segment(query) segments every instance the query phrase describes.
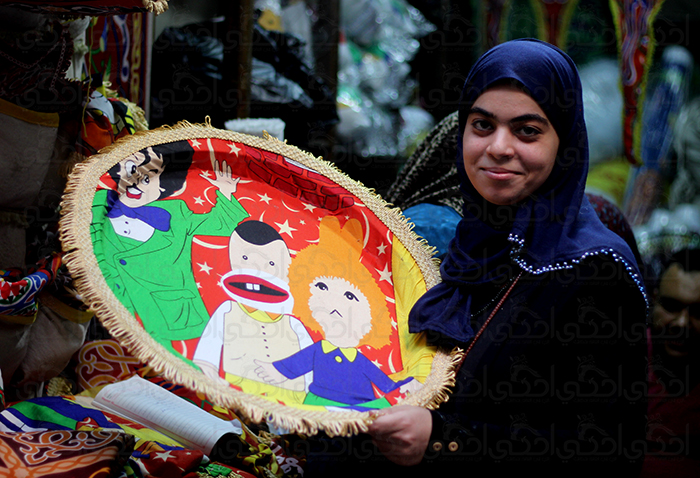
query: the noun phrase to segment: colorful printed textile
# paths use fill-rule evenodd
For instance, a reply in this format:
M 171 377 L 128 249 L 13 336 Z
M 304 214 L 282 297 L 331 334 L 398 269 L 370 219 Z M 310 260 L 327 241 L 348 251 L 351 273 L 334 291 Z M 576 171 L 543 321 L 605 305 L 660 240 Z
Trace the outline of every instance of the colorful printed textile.
M 133 446 L 133 438 L 118 431 L 96 430 L 85 431 L 53 430 L 49 431 L 17 432 L 0 432 L 0 475 L 13 477 L 36 476 L 55 478 L 75 478 L 79 477 L 106 478 L 113 476 L 113 470 L 121 468 L 123 462 L 129 455 Z
M 120 416 L 92 408 L 90 398 L 65 396 L 61 397 L 44 397 L 15 403 L 0 413 L 0 433 L 31 433 L 39 431 L 83 431 L 91 433 L 101 430 L 131 435 L 136 439 L 124 456 L 123 464 L 128 476 L 159 478 L 183 477 L 192 472 L 203 472 L 208 467 L 202 451 L 190 449 L 163 434 Z M 300 467 L 301 462 L 290 455 L 285 455 L 284 441 L 277 437 L 272 444 L 277 453 L 273 453 L 271 446 L 260 442 L 254 434 L 244 428 L 244 434 L 238 437 L 231 437 L 237 444 L 229 443 L 230 449 L 242 450 L 235 454 L 219 452 L 219 456 L 226 459 L 226 467 L 237 472 L 246 471 L 253 475 L 262 477 L 280 473 L 281 467 L 293 471 Z
M 127 105 L 115 98 L 107 98 L 104 94 L 104 87 L 92 91 L 90 99 L 85 108 L 85 114 L 80 127 L 80 134 L 75 146 L 77 152 L 86 157 L 96 154 L 100 149 L 113 143 L 119 138 L 135 132 L 134 119 Z
M 655 45 L 652 24 L 662 5 L 664 0 L 610 0 L 610 5 L 615 23 L 618 42 L 622 82 L 624 108 L 623 117 L 623 141 L 625 157 L 633 164 L 637 165 L 641 164 L 640 144 L 642 109 L 647 84 L 647 78 L 654 52 Z
M 55 254 L 40 263 L 34 270 L 24 277 L 20 269 L 0 270 L 0 321 L 27 324 L 34 322 L 38 310 L 37 295 L 46 285 L 52 282 L 61 264 L 61 255 Z
M 148 38 L 151 34 L 152 22 L 147 21 L 148 17 L 141 13 L 94 17 L 88 30 L 89 59 L 84 76 L 88 78 L 99 74 L 103 77 L 103 81 L 121 97 L 125 98 L 145 109 L 150 95 L 150 77 L 147 68 L 150 54 Z
M 67 191 L 89 190 L 90 204 L 73 202 L 79 196 L 69 193 L 61 223 L 65 248 L 76 251 L 67 262 L 73 276 L 84 278 L 76 286 L 112 334 L 166 379 L 204 392 L 219 407 L 235 410 L 256 423 L 266 418 L 296 432 L 315 432 L 321 427 L 336 434 L 360 431 L 370 416 L 353 413 L 349 407 L 383 403 L 433 404 L 441 401 L 459 355 L 428 347 L 423 336 L 409 334 L 406 319 L 413 303 L 438 278 L 429 247 L 417 240 L 397 211 L 389 209 L 381 199 L 331 166 L 275 139 L 263 139 L 204 126 L 182 125 L 126 137 L 79 166 Z M 329 360 L 306 361 L 304 373 L 283 375 L 279 362 L 321 342 L 343 351 Z M 323 385 L 334 372 L 330 367 L 345 357 L 365 363 L 332 390 Z M 73 220 L 83 212 L 93 219 L 88 229 L 77 230 Z M 341 406 L 308 405 L 307 395 L 312 394 Z M 338 400 L 362 388 L 362 399 Z M 433 372 L 438 377 L 429 388 L 423 385 Z

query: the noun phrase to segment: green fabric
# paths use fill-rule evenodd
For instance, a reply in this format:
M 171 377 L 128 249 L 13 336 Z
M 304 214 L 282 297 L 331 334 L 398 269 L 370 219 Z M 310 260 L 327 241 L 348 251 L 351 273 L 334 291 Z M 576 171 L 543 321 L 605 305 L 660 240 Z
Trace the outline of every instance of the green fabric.
M 346 407 L 350 406 L 349 404 L 338 402 L 321 397 L 310 392 L 308 392 L 303 403 L 307 405 L 329 406 Z M 391 406 L 390 402 L 384 396 L 371 401 L 351 406 L 361 407 L 371 409 L 380 409 L 387 408 Z
M 235 228 L 248 214 L 234 197 L 230 200 L 217 191 L 217 203 L 208 214 L 193 214 L 183 200 L 158 200 L 149 205 L 167 210 L 171 214 L 170 229 L 164 232 L 156 230 L 151 238 L 143 243 L 117 235 L 106 215 L 107 190 L 100 190 L 95 194 L 91 232 L 94 251 L 106 282 L 123 305 L 142 320 L 144 328 L 155 340 L 175 354 L 171 341 L 192 339 L 201 335 L 209 317 L 194 280 L 191 260 L 192 240 L 195 235 L 229 236 Z

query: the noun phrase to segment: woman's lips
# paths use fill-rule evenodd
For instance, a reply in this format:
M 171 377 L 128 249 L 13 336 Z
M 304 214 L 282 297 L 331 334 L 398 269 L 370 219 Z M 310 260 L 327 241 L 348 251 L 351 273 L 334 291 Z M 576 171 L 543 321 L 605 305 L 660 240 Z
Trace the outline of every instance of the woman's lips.
M 518 173 L 513 171 L 508 170 L 499 168 L 484 168 L 482 169 L 486 176 L 492 179 L 499 180 L 508 180 L 518 176 Z

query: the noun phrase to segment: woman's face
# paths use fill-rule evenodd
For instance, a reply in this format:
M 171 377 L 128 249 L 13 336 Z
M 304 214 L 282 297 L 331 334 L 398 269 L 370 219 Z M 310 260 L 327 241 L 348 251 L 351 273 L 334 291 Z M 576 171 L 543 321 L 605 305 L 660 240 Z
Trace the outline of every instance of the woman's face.
M 488 89 L 478 97 L 469 113 L 463 137 L 463 161 L 467 176 L 479 194 L 489 202 L 499 205 L 512 205 L 521 201 L 536 191 L 547 179 L 553 168 L 559 145 L 558 135 L 541 108 L 530 96 L 513 86 L 501 85 Z

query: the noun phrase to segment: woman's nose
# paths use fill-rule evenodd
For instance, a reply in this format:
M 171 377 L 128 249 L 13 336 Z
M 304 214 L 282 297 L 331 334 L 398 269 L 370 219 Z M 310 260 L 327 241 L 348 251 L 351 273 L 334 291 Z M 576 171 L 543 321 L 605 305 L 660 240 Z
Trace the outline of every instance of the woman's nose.
M 671 325 L 678 327 L 688 327 L 690 322 L 689 321 L 689 317 L 688 308 L 686 307 L 675 317 L 671 323 Z
M 496 159 L 505 158 L 511 158 L 514 154 L 513 142 L 514 138 L 510 131 L 499 127 L 491 136 L 491 142 L 487 148 L 487 152 Z

